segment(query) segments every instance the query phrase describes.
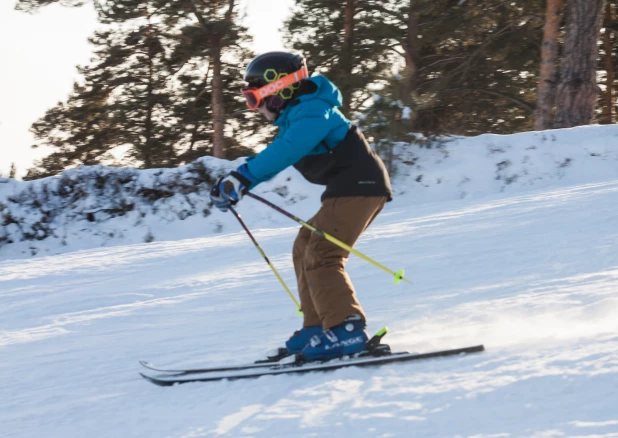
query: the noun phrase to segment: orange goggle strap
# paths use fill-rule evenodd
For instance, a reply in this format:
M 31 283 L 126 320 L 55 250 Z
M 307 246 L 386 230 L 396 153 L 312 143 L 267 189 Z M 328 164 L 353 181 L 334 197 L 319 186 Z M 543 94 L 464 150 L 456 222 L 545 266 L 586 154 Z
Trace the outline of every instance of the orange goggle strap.
M 263 100 L 267 97 L 278 93 L 282 90 L 291 86 L 300 81 L 309 77 L 307 68 L 304 64 L 299 70 L 267 84 L 259 88 L 253 88 L 243 89 L 242 92 L 247 100 L 247 105 L 250 109 L 254 110 L 258 108 Z

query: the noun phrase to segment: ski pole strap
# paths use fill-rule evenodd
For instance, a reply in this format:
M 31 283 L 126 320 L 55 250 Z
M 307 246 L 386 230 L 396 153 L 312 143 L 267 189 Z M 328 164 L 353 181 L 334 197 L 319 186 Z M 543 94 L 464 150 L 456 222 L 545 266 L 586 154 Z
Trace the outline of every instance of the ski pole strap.
M 232 212 L 246 232 L 254 244 L 279 281 L 284 289 L 296 305 L 296 315 L 303 316 L 300 305 L 295 297 L 281 276 L 272 263 L 271 263 L 266 254 L 252 234 L 236 210 L 232 206 L 228 206 L 229 210 Z
M 373 265 L 392 275 L 394 279 L 395 284 L 399 284 L 402 280 L 412 285 L 411 281 L 404 277 L 404 270 L 402 269 L 396 272 L 388 268 L 376 261 L 372 259 L 331 235 L 320 230 L 267 200 L 248 191 L 247 195 L 263 203 L 300 224 L 314 233 L 319 235 L 334 244 L 349 252 L 354 254 Z

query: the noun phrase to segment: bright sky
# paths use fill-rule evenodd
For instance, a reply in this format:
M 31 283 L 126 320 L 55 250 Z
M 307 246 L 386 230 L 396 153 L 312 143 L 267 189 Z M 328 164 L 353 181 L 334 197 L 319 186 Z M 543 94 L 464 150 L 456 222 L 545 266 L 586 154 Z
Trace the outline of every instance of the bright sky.
M 16 164 L 19 178 L 25 174 L 35 158 L 39 158 L 45 154 L 31 148 L 34 140 L 29 128 L 45 111 L 66 98 L 78 76 L 75 66 L 87 63 L 91 52 L 87 39 L 97 27 L 96 15 L 90 6 L 77 9 L 60 7 L 56 5 L 45 8 L 35 15 L 14 11 L 15 0 L 1 0 L 0 5 L 0 58 L 2 62 L 0 69 L 0 174 L 7 176 L 12 162 Z M 247 17 L 246 23 L 254 38 L 254 51 L 259 52 L 283 49 L 280 30 L 294 0 L 240 0 Z

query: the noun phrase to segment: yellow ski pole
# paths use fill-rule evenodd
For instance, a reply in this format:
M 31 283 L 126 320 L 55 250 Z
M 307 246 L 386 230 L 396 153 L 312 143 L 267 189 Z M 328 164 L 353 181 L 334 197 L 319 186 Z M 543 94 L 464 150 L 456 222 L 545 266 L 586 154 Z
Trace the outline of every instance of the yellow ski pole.
M 297 314 L 301 316 L 303 315 L 301 309 L 301 307 L 297 300 L 283 279 L 274 266 L 270 261 L 265 253 L 246 225 L 237 211 L 231 206 L 229 206 L 230 211 L 235 215 L 239 222 L 253 242 L 255 246 L 258 250 L 273 272 L 283 287 L 295 304 L 297 309 Z
M 388 268 L 377 262 L 338 239 L 327 233 L 320 230 L 267 200 L 255 194 L 249 192 L 245 195 L 251 197 L 265 204 L 300 224 L 314 233 L 321 236 L 332 243 L 354 254 L 373 265 L 385 271 L 393 276 L 395 284 L 399 284 L 402 280 L 412 285 L 411 281 L 404 277 L 404 270 L 402 269 L 396 272 Z

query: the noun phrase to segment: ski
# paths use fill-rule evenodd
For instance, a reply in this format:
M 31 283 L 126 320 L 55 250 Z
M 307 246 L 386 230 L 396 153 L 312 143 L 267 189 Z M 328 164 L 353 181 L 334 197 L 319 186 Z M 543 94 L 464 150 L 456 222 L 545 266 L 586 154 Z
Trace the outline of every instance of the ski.
M 143 378 L 152 383 L 161 386 L 166 386 L 194 382 L 209 382 L 214 381 L 247 379 L 270 375 L 291 374 L 299 374 L 311 372 L 328 371 L 354 366 L 358 367 L 375 366 L 398 362 L 413 361 L 480 352 L 484 351 L 484 345 L 479 345 L 470 347 L 424 353 L 408 353 L 404 352 L 386 353 L 375 356 L 368 352 L 366 356 L 346 359 L 335 359 L 321 363 L 307 362 L 283 364 L 272 364 L 265 369 L 257 370 L 248 369 L 242 370 L 248 372 L 225 373 L 216 375 L 211 371 L 201 373 L 192 373 L 193 375 L 182 374 L 178 375 L 168 374 L 157 376 L 152 376 L 140 373 Z
M 289 354 L 280 358 L 274 359 L 263 359 L 254 363 L 232 366 L 211 367 L 188 369 L 174 369 L 158 367 L 150 362 L 143 360 L 139 360 L 139 363 L 144 367 L 150 370 L 165 373 L 169 373 L 173 375 L 181 375 L 214 372 L 237 371 L 250 369 L 269 368 L 284 358 L 289 357 L 294 355 Z
M 145 360 L 139 360 L 140 365 L 150 370 L 165 373 L 169 373 L 175 375 L 182 375 L 203 373 L 220 372 L 249 370 L 254 369 L 269 368 L 277 364 L 288 364 L 295 363 L 298 365 L 300 361 L 295 354 L 290 353 L 284 348 L 279 348 L 268 354 L 266 359 L 257 360 L 253 363 L 233 366 L 210 367 L 187 369 L 172 369 L 159 367 Z M 367 347 L 370 352 L 375 355 L 390 353 L 389 346 L 380 343 L 382 338 L 387 334 L 388 330 L 385 326 L 377 332 L 367 343 Z
M 284 354 L 282 353 L 276 356 L 271 356 L 266 359 L 259 360 L 253 363 L 240 365 L 189 369 L 178 369 L 162 368 L 143 360 L 138 361 L 141 365 L 150 370 L 165 373 L 169 376 L 179 376 L 193 374 L 222 372 L 233 371 L 240 371 L 256 369 L 268 369 L 274 366 L 298 366 L 309 363 L 316 364 L 321 364 L 328 361 L 315 361 L 309 362 L 302 359 L 302 356 L 293 354 Z M 385 344 L 380 344 L 371 347 L 371 351 L 364 351 L 353 356 L 350 358 L 357 358 L 369 356 L 375 357 L 390 354 L 390 347 Z

